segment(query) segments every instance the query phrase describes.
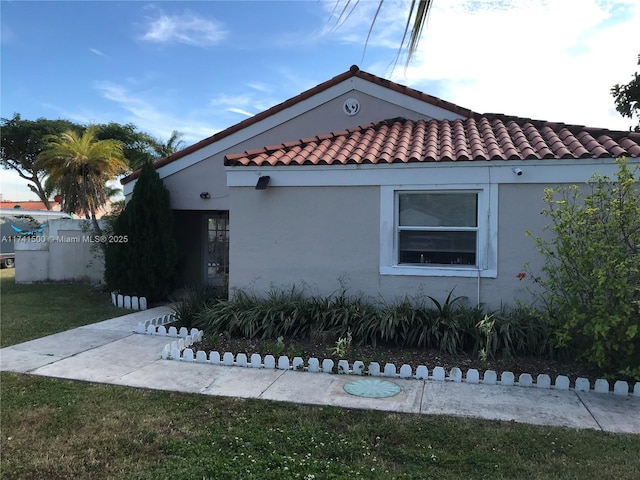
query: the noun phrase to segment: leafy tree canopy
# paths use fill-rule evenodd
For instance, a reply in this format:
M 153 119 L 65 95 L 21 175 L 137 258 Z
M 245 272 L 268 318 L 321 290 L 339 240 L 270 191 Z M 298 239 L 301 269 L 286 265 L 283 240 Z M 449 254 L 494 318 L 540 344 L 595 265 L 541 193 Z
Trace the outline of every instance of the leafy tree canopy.
M 1 118 L 1 149 L 0 164 L 3 168 L 15 171 L 26 181 L 29 187 L 50 210 L 51 206 L 49 200 L 53 192 L 52 188 L 56 182 L 46 182 L 46 177 L 50 174 L 41 163 L 36 165 L 37 156 L 50 145 L 47 140 L 71 131 L 81 136 L 88 127 L 65 119 L 52 120 L 43 118 L 35 120 L 25 120 L 16 112 L 13 118 Z M 137 126 L 131 123 L 123 124 L 111 122 L 95 125 L 95 141 L 110 140 L 119 142 L 122 147 L 122 153 L 126 162 L 126 170 L 135 170 L 145 164 L 169 155 L 180 149 L 185 144 L 180 139 L 183 135 L 175 130 L 166 142 L 155 138 L 149 134 L 138 130 Z
M 634 116 L 638 117 L 638 125 L 634 126 L 635 131 L 640 131 L 640 76 L 638 72 L 635 72 L 632 76 L 632 80 L 627 84 L 617 84 L 612 87 L 611 93 L 614 97 L 617 111 L 624 117 L 633 118 Z M 640 65 L 640 54 L 638 57 L 638 65 Z
M 83 127 L 67 120 L 50 120 L 42 118 L 35 120 L 25 120 L 21 118 L 20 114 L 16 113 L 11 119 L 2 118 L 0 128 L 1 132 L 0 163 L 3 168 L 15 171 L 21 177 L 26 180 L 29 187 L 45 205 L 47 209 L 51 208 L 48 198 L 51 192 L 47 192 L 44 185 L 44 179 L 46 172 L 42 166 L 36 166 L 37 157 L 47 145 L 45 138 L 54 135 L 58 135 L 69 130 L 80 132 Z
M 109 139 L 121 141 L 123 148 L 123 153 L 131 170 L 139 169 L 144 163 L 154 161 L 157 157 L 155 149 L 157 141 L 150 135 L 144 132 L 138 131 L 137 126 L 131 123 L 125 124 L 112 122 L 98 125 L 96 136 L 97 140 L 105 140 Z

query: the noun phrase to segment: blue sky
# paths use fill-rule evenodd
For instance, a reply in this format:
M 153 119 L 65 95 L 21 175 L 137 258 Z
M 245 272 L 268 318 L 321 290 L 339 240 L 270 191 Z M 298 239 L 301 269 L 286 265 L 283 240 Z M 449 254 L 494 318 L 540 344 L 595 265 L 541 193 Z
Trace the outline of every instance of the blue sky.
M 627 83 L 635 70 L 640 47 L 640 4 L 635 0 L 608 1 L 586 0 L 437 0 L 417 55 L 410 66 L 391 69 L 402 34 L 408 1 L 386 0 L 366 50 L 364 45 L 377 0 L 361 0 L 353 14 L 336 29 L 335 0 L 261 1 L 127 1 L 42 1 L 1 1 L 1 117 L 20 113 L 24 119 L 63 118 L 82 123 L 129 122 L 163 140 L 174 130 L 182 131 L 187 144 L 193 143 L 291 97 L 347 70 L 351 65 L 480 112 L 497 112 L 554 121 L 626 130 L 633 122 L 618 115 L 608 90 L 614 83 Z M 3 199 L 22 200 L 35 198 L 20 178 L 3 169 L 1 191 Z

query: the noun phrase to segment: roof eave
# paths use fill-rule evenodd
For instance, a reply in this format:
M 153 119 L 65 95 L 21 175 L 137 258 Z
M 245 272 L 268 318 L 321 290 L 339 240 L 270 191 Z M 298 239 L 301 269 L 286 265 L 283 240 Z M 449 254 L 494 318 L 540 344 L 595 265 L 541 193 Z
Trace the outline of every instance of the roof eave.
M 263 120 L 294 105 L 314 96 L 352 77 L 356 77 L 417 99 L 424 102 L 468 118 L 477 114 L 471 110 L 440 99 L 438 98 L 360 70 L 356 65 L 352 65 L 349 70 L 334 77 L 251 117 L 246 119 L 169 156 L 154 162 L 154 168 L 157 169 L 171 163 Z M 126 185 L 139 177 L 140 169 L 121 179 L 121 184 Z

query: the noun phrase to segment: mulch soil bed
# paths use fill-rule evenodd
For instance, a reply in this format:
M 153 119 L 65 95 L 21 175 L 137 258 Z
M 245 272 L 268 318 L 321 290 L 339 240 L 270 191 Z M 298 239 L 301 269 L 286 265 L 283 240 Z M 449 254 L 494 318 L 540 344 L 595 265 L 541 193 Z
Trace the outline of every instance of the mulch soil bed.
M 337 356 L 333 351 L 336 345 L 335 340 L 324 337 L 286 339 L 278 346 L 276 340 L 237 338 L 205 337 L 203 342 L 194 345 L 194 349 L 208 352 L 217 351 L 221 354 L 228 352 L 235 354 L 245 353 L 249 358 L 251 354 L 257 353 L 263 356 L 269 354 L 276 356 L 287 355 L 290 359 L 301 356 L 306 362 L 309 358 L 332 359 L 336 365 L 338 360 L 345 359 L 352 363 L 357 360 L 363 361 L 367 366 L 370 362 L 379 362 L 382 369 L 386 363 L 394 363 L 397 369 L 404 364 L 411 365 L 413 369 L 420 365 L 426 366 L 430 372 L 437 366 L 443 367 L 448 373 L 452 367 L 459 367 L 465 375 L 468 369 L 477 369 L 481 374 L 487 370 L 493 370 L 499 373 L 506 371 L 513 372 L 516 378 L 523 373 L 531 374 L 535 381 L 537 374 L 548 374 L 553 382 L 558 375 L 568 375 L 572 388 L 576 379 L 581 377 L 589 379 L 593 389 L 593 384 L 597 378 L 606 378 L 598 369 L 583 363 L 561 361 L 543 358 L 528 357 L 491 358 L 486 361 L 467 355 L 454 355 L 441 352 L 437 350 L 389 345 L 366 346 L 352 345 L 345 356 Z M 616 380 L 631 380 L 617 377 Z

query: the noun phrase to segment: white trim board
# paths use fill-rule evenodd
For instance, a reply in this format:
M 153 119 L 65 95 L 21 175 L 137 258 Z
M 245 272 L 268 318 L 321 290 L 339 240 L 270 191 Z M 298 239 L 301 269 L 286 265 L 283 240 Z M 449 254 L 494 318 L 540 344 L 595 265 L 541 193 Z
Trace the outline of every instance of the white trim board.
M 380 248 L 379 271 L 380 275 L 439 276 L 482 278 L 497 278 L 498 226 L 498 188 L 487 184 L 478 184 L 470 183 L 442 188 L 411 184 L 399 186 L 382 186 L 380 190 Z M 397 265 L 397 254 L 396 195 L 398 191 L 407 191 L 444 192 L 458 190 L 479 192 L 478 203 L 478 242 L 477 246 L 478 266 L 435 267 L 431 266 Z
M 595 172 L 612 177 L 617 173 L 617 167 L 613 158 L 605 159 L 500 161 L 392 164 L 376 165 L 347 165 L 257 166 L 246 166 L 226 167 L 228 187 L 254 187 L 259 176 L 267 175 L 271 176 L 269 188 L 300 186 L 397 186 L 409 184 L 428 185 L 435 187 L 450 185 L 479 184 L 538 184 L 583 183 L 589 180 Z M 631 158 L 628 165 L 640 165 L 640 158 Z M 522 175 L 515 175 L 513 168 L 522 168 Z

